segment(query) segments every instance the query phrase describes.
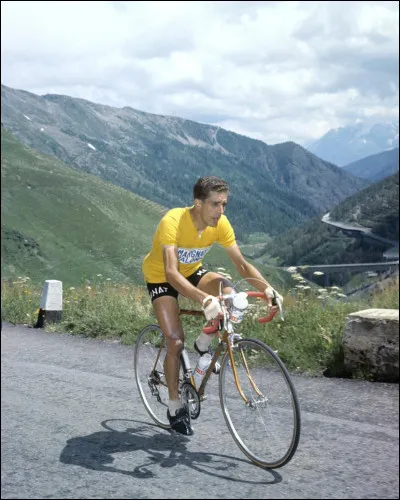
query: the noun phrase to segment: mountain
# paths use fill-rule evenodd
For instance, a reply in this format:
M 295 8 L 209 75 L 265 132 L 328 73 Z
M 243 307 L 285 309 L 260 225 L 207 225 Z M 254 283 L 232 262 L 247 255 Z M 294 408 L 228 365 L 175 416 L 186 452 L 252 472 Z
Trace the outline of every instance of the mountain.
M 66 285 L 80 284 L 85 279 L 91 281 L 104 281 L 109 279 L 120 284 L 127 282 L 144 285 L 141 269 L 142 259 L 150 249 L 154 231 L 166 208 L 93 175 L 77 171 L 51 156 L 44 155 L 24 145 L 8 131 L 1 127 L 1 195 L 2 207 L 1 230 L 1 278 L 29 277 L 33 281 L 42 283 L 46 279 L 59 279 Z M 222 248 L 215 246 L 204 259 L 205 264 L 210 270 L 222 265 L 233 277 L 235 273 L 228 255 Z M 280 272 L 275 272 L 271 281 L 284 288 L 289 279 Z M 267 274 L 263 266 L 258 265 L 261 271 Z
M 368 238 L 355 238 L 346 236 L 339 230 L 323 223 L 320 218 L 314 218 L 306 223 L 272 239 L 267 243 L 257 256 L 261 261 L 265 262 L 274 257 L 276 265 L 294 266 L 320 264 L 330 264 L 368 262 L 374 262 L 382 260 L 382 253 L 388 247 Z M 367 187 L 335 207 L 330 213 L 330 219 L 337 221 L 346 222 L 370 228 L 375 235 L 398 241 L 399 237 L 399 172 Z
M 399 147 L 373 155 L 372 155 L 344 166 L 343 169 L 355 176 L 370 180 L 376 182 L 395 173 L 399 170 Z
M 347 126 L 329 130 L 324 136 L 308 145 L 307 149 L 322 159 L 333 163 L 340 166 L 347 165 L 360 159 L 372 155 L 395 148 L 399 148 L 399 124 L 397 120 L 397 122 L 367 124 L 369 123 L 359 123 L 353 126 Z
M 238 238 L 257 231 L 273 235 L 297 225 L 318 214 L 323 213 L 366 185 L 367 181 L 355 177 L 334 165 L 323 161 L 300 146 L 292 142 L 272 146 L 217 127 L 198 123 L 180 118 L 147 113 L 127 107 L 121 109 L 94 103 L 81 99 L 58 95 L 38 96 L 29 92 L 14 89 L 1 85 L 1 122 L 26 145 L 58 158 L 75 169 L 91 173 L 166 207 L 190 205 L 192 201 L 192 186 L 201 175 L 217 175 L 227 180 L 232 188 L 227 214 L 233 221 Z

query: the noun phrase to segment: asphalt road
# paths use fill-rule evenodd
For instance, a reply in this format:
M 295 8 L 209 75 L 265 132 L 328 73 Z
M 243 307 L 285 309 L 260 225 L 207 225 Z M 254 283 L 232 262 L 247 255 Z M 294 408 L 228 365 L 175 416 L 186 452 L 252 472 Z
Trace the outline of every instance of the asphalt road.
M 302 432 L 299 447 L 292 461 L 281 469 L 266 471 L 254 466 L 236 446 L 225 425 L 219 405 L 216 376 L 212 382 L 200 417 L 194 424 L 195 436 L 177 438 L 152 424 L 139 398 L 132 369 L 133 348 L 114 343 L 3 324 L 1 351 L 1 498 L 138 498 L 308 498 L 386 498 L 399 498 L 399 385 L 347 380 L 293 376 L 302 409 Z
M 355 225 L 340 221 L 334 221 L 330 220 L 330 213 L 326 213 L 321 219 L 321 221 L 329 225 L 336 227 L 340 229 L 349 230 L 357 233 L 361 233 L 371 238 L 382 242 L 391 245 L 395 246 L 399 243 L 397 240 L 393 240 L 379 236 L 379 235 L 372 233 L 371 228 L 364 227 L 360 225 L 355 226 Z

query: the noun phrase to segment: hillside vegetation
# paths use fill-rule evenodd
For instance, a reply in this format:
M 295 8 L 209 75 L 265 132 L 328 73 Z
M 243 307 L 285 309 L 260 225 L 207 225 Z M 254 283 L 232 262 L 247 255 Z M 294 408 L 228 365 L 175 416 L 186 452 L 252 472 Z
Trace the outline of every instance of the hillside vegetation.
M 253 308 L 241 323 L 234 329 L 239 333 L 262 340 L 279 353 L 280 357 L 291 371 L 320 375 L 326 373 L 332 376 L 346 376 L 342 364 L 343 359 L 342 342 L 347 314 L 372 307 L 399 309 L 399 286 L 398 277 L 388 284 L 386 288 L 378 289 L 353 301 L 341 298 L 334 289 L 328 290 L 323 302 L 317 297 L 312 289 L 306 289 L 285 295 L 284 304 L 285 322 L 276 317 L 270 324 L 259 324 L 257 318 L 266 314 L 265 305 L 251 299 Z M 141 329 L 150 323 L 154 323 L 155 319 L 144 287 L 136 287 L 110 283 L 99 280 L 90 287 L 82 286 L 65 290 L 62 322 L 45 327 L 50 330 L 105 339 L 115 339 L 126 344 L 134 344 Z M 14 284 L 2 283 L 2 304 L 4 320 L 14 323 L 23 323 L 34 326 L 37 320 L 41 289 L 26 281 L 22 280 Z M 183 325 L 185 330 L 185 344 L 188 350 L 193 350 L 193 343 L 205 322 L 204 318 L 182 316 Z M 183 307 L 198 307 L 185 299 L 179 299 Z
M 7 130 L 1 129 L 2 219 L 2 276 L 21 274 L 33 278 L 60 279 L 67 282 L 79 282 L 84 278 L 91 278 L 99 273 L 113 279 L 138 281 L 141 277 L 141 260 L 150 246 L 152 233 L 165 209 L 128 191 L 90 175 L 75 171 L 52 157 L 45 156 L 23 146 Z
M 82 282 L 96 280 L 98 275 L 113 282 L 143 283 L 141 268 L 142 259 L 149 250 L 155 228 L 166 208 L 103 180 L 96 176 L 76 171 L 53 157 L 41 154 L 24 146 L 8 131 L 1 127 L 2 216 L 1 237 L 2 243 L 1 254 L 2 278 L 28 277 L 32 280 L 41 282 L 46 279 L 57 279 L 74 286 Z M 235 277 L 230 260 L 223 248 L 215 246 L 204 261 L 210 269 L 222 266 Z M 273 272 L 263 269 L 277 285 L 284 286 L 292 281 L 287 273 Z

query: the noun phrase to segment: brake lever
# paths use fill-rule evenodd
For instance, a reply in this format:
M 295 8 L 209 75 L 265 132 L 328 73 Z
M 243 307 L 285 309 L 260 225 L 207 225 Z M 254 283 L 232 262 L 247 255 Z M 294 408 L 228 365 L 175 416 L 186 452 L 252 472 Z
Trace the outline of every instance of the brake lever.
M 273 294 L 272 303 L 273 306 L 277 306 L 279 310 L 281 320 L 284 321 L 283 311 L 281 302 L 278 297 L 275 290 L 273 290 Z

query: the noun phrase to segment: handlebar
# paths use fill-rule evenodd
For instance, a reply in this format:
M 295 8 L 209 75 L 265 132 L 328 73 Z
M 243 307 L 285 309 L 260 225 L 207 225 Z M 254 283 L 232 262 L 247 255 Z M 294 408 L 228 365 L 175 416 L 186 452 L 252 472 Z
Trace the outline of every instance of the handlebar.
M 272 300 L 273 306 L 268 315 L 269 316 L 258 318 L 258 322 L 261 324 L 269 322 L 274 318 L 279 311 L 282 321 L 284 320 L 281 303 L 275 294 Z M 204 333 L 209 334 L 215 333 L 218 329 L 220 321 L 223 317 L 221 314 L 220 317 L 210 321 L 202 330 Z M 247 296 L 254 298 L 261 298 L 265 300 L 265 296 L 263 292 L 251 291 L 246 291 Z M 222 295 L 216 297 L 220 300 L 225 300 L 230 298 L 234 295 L 230 294 Z
M 220 319 L 216 319 L 209 321 L 208 325 L 202 328 L 203 333 L 208 334 L 212 334 L 216 332 L 218 330 Z
M 277 308 L 271 309 L 270 313 L 266 317 L 260 318 L 259 317 L 258 322 L 262 324 L 265 323 L 269 322 L 274 318 L 278 311 L 279 309 L 281 316 L 282 320 L 283 319 L 281 306 L 279 301 L 275 295 L 273 301 L 273 305 L 277 305 L 279 307 Z M 265 296 L 264 293 L 260 292 L 250 291 L 246 292 L 249 297 L 261 298 L 265 300 Z M 275 304 L 274 303 L 275 301 L 277 303 Z

